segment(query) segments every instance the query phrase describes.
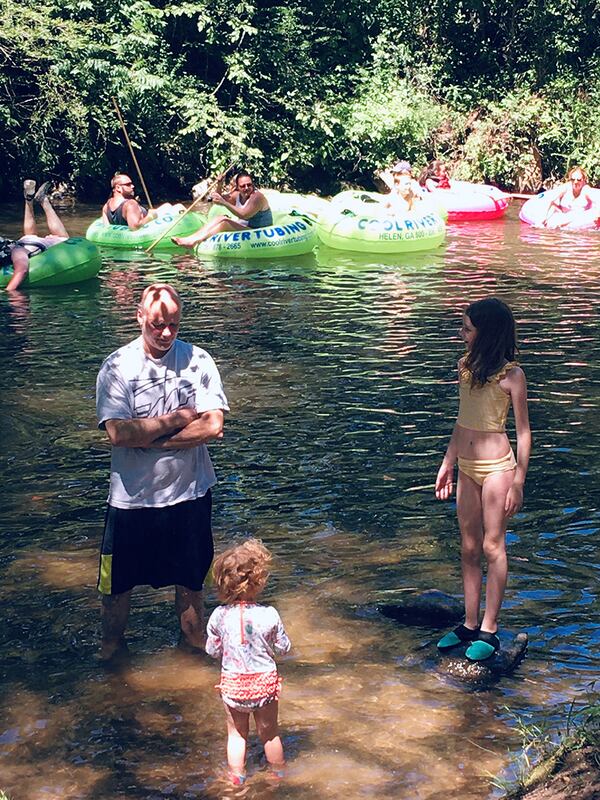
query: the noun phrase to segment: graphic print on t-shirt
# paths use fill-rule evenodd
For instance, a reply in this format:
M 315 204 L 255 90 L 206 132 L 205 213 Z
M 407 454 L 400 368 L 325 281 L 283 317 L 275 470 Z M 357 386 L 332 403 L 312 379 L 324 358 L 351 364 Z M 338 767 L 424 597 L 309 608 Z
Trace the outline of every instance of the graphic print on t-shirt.
M 184 407 L 196 408 L 196 389 L 190 381 L 177 376 L 159 375 L 154 378 L 134 379 L 130 382 L 133 395 L 133 410 L 136 418 L 148 418 L 170 413 Z

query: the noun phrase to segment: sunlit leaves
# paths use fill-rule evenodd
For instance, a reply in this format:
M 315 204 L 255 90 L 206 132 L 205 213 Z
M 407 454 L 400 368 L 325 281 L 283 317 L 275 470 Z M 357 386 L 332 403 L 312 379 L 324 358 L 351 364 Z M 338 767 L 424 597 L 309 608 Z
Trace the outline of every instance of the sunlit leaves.
M 126 4 L 94 0 L 4 0 L 0 8 L 0 90 L 6 99 L 0 115 L 4 130 L 0 146 L 3 179 L 17 185 L 17 176 L 30 169 L 105 187 L 105 174 L 128 165 L 129 158 L 110 98 L 116 96 L 141 153 L 146 177 L 166 189 L 194 182 L 199 175 L 238 158 L 271 182 L 335 191 L 340 181 L 367 182 L 374 169 L 401 154 L 419 162 L 440 154 L 459 164 L 465 176 L 512 182 L 538 152 L 546 176 L 560 174 L 568 162 L 581 161 L 600 179 L 599 119 L 600 63 L 596 42 L 600 12 L 597 0 L 524 0 L 518 3 L 495 0 L 431 0 L 425 4 L 407 0 L 317 0 L 287 4 L 272 0 L 136 0 Z

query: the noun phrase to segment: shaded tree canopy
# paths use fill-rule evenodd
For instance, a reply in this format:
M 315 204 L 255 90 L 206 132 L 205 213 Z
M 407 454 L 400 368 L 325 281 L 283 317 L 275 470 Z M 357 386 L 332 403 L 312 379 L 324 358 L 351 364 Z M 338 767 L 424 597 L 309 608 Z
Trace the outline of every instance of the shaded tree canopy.
M 421 164 L 435 156 L 448 160 L 457 176 L 521 187 L 562 175 L 570 164 L 583 162 L 593 179 L 600 180 L 600 66 L 597 46 L 600 10 L 597 0 L 431 0 L 428 4 L 394 0 L 318 0 L 291 5 L 265 0 L 133 0 L 129 4 L 82 0 L 4 0 L 0 14 L 1 97 L 0 179 L 5 199 L 15 192 L 25 175 L 69 180 L 89 196 L 105 194 L 109 177 L 118 169 L 133 171 L 110 97 L 117 98 L 150 190 L 169 196 L 233 161 L 253 169 L 265 183 L 304 190 L 337 191 L 341 183 L 370 183 L 374 171 L 400 156 Z

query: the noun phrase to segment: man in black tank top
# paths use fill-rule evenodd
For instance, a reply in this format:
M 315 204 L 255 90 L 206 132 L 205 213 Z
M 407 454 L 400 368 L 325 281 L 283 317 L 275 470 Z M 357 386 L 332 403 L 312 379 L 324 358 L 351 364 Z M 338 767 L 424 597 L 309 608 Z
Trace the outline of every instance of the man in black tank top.
M 135 199 L 135 188 L 133 182 L 127 174 L 116 174 L 111 181 L 112 195 L 103 207 L 102 212 L 103 221 L 107 224 L 126 226 L 131 230 L 136 230 L 155 218 L 157 213 L 153 210 L 149 211 Z

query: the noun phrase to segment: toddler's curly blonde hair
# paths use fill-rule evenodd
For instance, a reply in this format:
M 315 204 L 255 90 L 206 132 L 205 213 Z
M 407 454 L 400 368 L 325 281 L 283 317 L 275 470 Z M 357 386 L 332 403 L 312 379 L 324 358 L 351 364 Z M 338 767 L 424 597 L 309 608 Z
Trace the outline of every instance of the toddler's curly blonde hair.
M 269 575 L 268 566 L 272 559 L 271 553 L 257 538 L 251 538 L 238 545 L 228 549 L 215 559 L 212 571 L 214 581 L 219 598 L 223 603 L 231 603 L 242 600 L 247 601 L 254 601 L 264 589 Z

